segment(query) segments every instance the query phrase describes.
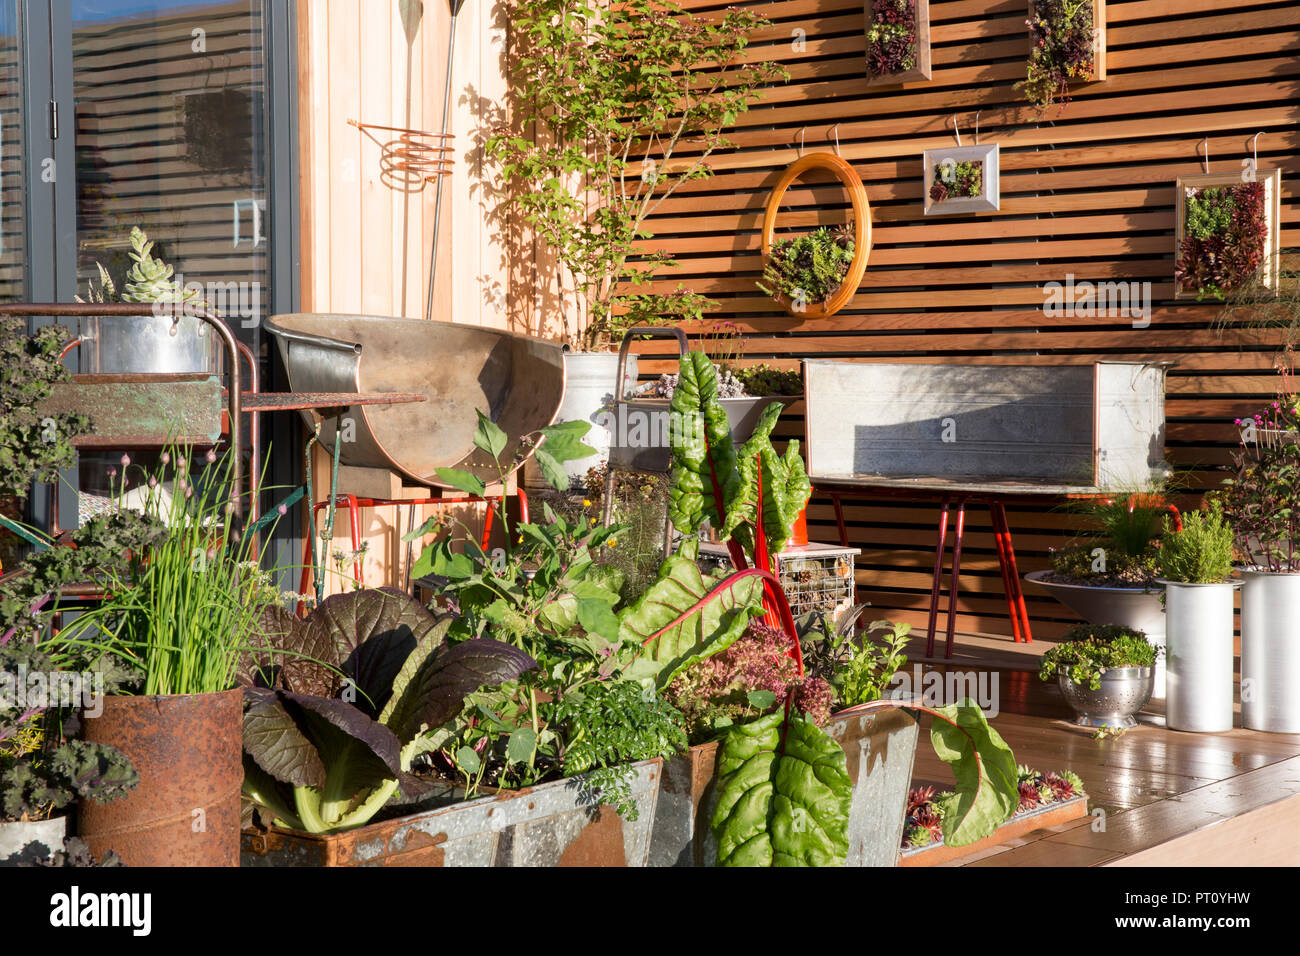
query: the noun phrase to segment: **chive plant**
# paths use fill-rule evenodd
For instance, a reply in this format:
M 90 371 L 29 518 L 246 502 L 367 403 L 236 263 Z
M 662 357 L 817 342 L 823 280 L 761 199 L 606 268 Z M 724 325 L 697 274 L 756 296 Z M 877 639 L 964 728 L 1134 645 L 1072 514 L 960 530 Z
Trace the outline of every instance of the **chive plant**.
M 224 691 L 233 687 L 241 655 L 249 648 L 262 608 L 271 601 L 267 576 L 259 567 L 250 535 L 244 535 L 234 513 L 228 454 L 220 458 L 211 450 L 199 474 L 191 475 L 189 450 L 175 449 L 163 453 L 161 473 L 143 476 L 135 506 L 164 523 L 167 531 L 158 542 L 131 556 L 123 569 L 108 569 L 102 586 L 110 597 L 97 608 L 78 618 L 58 639 L 94 647 L 143 672 L 143 695 L 183 695 Z M 125 507 L 132 466 L 124 454 L 121 482 L 116 490 L 119 507 Z

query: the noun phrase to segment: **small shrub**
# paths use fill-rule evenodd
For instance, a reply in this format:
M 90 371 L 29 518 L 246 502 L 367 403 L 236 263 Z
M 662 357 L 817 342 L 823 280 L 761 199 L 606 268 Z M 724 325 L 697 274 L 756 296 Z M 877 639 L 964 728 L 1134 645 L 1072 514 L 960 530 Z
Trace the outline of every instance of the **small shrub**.
M 1155 664 L 1158 649 L 1147 641 L 1141 631 L 1115 624 L 1101 625 L 1083 624 L 1066 631 L 1061 642 L 1043 656 L 1040 667 L 1040 680 L 1049 681 L 1063 674 L 1075 683 L 1085 685 L 1094 690 L 1099 689 L 1102 675 L 1110 668 L 1151 666 Z
M 1212 500 L 1208 511 L 1197 511 L 1183 514 L 1183 531 L 1174 531 L 1168 519 L 1162 539 L 1159 559 L 1162 577 L 1172 581 L 1201 584 L 1222 582 L 1227 579 L 1232 570 L 1234 530 L 1225 519 L 1220 503 Z

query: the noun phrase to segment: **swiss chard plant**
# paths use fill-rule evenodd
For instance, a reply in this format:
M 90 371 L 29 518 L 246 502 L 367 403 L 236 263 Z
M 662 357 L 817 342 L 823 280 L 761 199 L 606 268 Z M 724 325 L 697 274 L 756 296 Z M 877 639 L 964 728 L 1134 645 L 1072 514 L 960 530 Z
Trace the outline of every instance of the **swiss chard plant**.
M 446 640 L 451 618 L 438 619 L 410 596 L 392 589 L 363 589 L 329 597 L 302 621 L 277 604 L 262 612 L 266 647 L 250 656 L 244 666 L 246 709 L 244 722 L 245 794 L 279 824 L 314 833 L 335 832 L 366 824 L 386 803 L 414 799 L 429 789 L 429 779 L 412 773 L 414 758 L 437 748 L 433 733 L 461 712 L 473 692 L 516 679 L 537 665 L 530 656 L 504 642 L 478 638 L 452 645 Z

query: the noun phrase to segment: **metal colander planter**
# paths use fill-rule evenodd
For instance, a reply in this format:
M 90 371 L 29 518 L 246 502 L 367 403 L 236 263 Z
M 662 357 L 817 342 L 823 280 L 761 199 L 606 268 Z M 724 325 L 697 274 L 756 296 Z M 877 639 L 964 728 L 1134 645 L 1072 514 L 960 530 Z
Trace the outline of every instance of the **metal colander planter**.
M 824 729 L 843 746 L 853 790 L 848 826 L 849 851 L 844 865 L 858 867 L 897 865 L 919 726 L 912 714 L 900 708 L 868 713 L 843 712 L 832 716 Z M 716 804 L 714 784 L 718 743 L 700 744 L 666 761 L 662 791 L 655 819 L 650 851 L 651 866 L 714 866 L 717 846 L 708 826 Z
M 244 831 L 241 856 L 243 866 L 447 866 L 593 866 L 638 867 L 647 865 L 651 831 L 659 792 L 662 761 L 657 759 L 637 763 L 631 792 L 639 814 L 636 822 L 623 819 L 610 808 L 591 806 L 584 794 L 582 777 L 568 778 L 519 790 L 504 791 L 333 834 L 312 834 L 275 827 Z
M 1142 667 L 1111 667 L 1102 674 L 1099 689 L 1093 690 L 1085 684 L 1077 683 L 1064 674 L 1058 675 L 1058 684 L 1067 701 L 1077 714 L 1075 723 L 1081 726 L 1096 727 L 1129 728 L 1137 726 L 1135 716 L 1150 700 L 1154 686 L 1155 666 Z

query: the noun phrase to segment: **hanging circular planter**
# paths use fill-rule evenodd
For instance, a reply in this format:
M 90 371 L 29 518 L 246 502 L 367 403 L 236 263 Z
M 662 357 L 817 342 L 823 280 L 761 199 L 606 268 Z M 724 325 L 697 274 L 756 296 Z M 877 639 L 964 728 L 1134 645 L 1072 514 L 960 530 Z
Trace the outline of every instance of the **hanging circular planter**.
M 801 157 L 788 167 L 772 191 L 765 211 L 762 234 L 762 251 L 765 261 L 770 257 L 776 218 L 785 192 L 798 177 L 808 170 L 820 169 L 832 173 L 847 190 L 852 205 L 854 228 L 854 257 L 842 283 L 829 301 L 808 304 L 798 310 L 787 296 L 779 295 L 773 297 L 790 314 L 799 318 L 820 318 L 832 316 L 843 308 L 856 292 L 865 272 L 871 244 L 870 208 L 865 188 L 860 178 L 848 162 L 835 153 L 815 152 Z

